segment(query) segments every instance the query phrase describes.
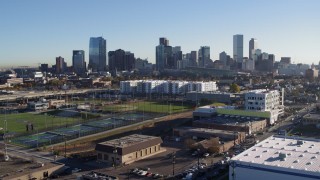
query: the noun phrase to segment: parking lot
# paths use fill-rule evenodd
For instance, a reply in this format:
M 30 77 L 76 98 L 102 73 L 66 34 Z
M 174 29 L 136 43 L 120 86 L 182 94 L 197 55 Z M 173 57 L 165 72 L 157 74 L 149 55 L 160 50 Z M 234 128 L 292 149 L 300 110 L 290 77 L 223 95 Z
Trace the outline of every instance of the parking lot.
M 175 158 L 174 171 L 175 175 L 187 172 L 185 171 L 192 168 L 195 169 L 198 164 L 198 157 L 190 155 L 193 154 L 185 148 L 182 142 L 164 141 L 163 146 L 167 150 L 164 152 L 145 159 L 140 160 L 131 164 L 121 167 L 113 167 L 110 165 L 103 163 L 99 163 L 95 161 L 87 162 L 82 164 L 80 168 L 86 171 L 83 171 L 75 175 L 86 174 L 92 170 L 109 175 L 118 177 L 120 179 L 128 179 L 128 175 L 130 179 L 145 179 L 147 176 L 138 176 L 133 173 L 129 173 L 131 170 L 136 168 L 141 169 L 149 169 L 148 171 L 149 173 L 158 174 L 162 176 L 168 176 L 173 174 L 172 153 L 175 152 Z M 222 157 L 214 157 L 212 156 L 206 157 L 200 156 L 199 161 L 200 165 L 205 164 L 210 165 L 216 163 L 222 159 Z M 90 168 L 86 168 L 83 166 L 90 166 Z

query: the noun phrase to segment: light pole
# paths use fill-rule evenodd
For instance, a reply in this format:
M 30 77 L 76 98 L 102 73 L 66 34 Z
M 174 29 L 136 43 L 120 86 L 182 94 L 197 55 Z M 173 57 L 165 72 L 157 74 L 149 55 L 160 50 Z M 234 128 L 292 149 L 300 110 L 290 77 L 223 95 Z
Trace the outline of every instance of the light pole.
M 116 164 L 117 166 L 116 162 L 117 150 L 115 144 L 114 146 L 113 155 L 114 153 L 113 162 L 114 167 L 116 170 Z
M 172 155 L 172 160 L 173 170 L 172 168 L 173 172 L 173 177 L 175 174 L 175 161 L 176 155 L 175 157 L 175 152 L 173 152 Z
M 45 126 L 47 130 L 47 113 L 44 113 L 45 117 Z
M 197 149 L 198 154 L 197 158 L 198 156 L 198 163 L 197 161 L 198 165 L 198 169 L 199 171 L 200 163 L 200 149 Z

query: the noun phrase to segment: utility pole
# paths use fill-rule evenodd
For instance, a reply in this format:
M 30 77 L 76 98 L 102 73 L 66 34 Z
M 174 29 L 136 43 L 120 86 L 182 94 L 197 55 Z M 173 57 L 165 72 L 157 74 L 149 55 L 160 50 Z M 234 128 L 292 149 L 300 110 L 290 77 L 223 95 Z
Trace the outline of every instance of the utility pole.
M 173 177 L 175 174 L 175 161 L 176 155 L 175 157 L 175 152 L 173 152 L 172 155 L 172 160 L 173 170 L 172 168 L 173 172 Z
M 67 158 L 67 154 L 66 143 L 66 137 L 65 136 L 67 135 L 64 135 L 64 140 L 65 142 L 64 147 L 64 151 L 65 151 L 64 153 L 65 155 L 64 154 L 65 158 Z

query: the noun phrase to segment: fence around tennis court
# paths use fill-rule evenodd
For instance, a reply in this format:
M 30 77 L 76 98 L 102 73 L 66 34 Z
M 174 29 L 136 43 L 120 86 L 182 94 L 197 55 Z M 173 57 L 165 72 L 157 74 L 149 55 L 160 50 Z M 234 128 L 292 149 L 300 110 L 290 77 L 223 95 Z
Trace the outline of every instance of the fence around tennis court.
M 120 115 L 116 117 L 108 118 L 100 120 L 87 122 L 83 124 L 74 125 L 67 127 L 59 128 L 52 130 L 35 134 L 23 136 L 18 137 L 11 139 L 11 143 L 19 145 L 26 147 L 31 148 L 46 146 L 59 143 L 70 140 L 85 136 L 102 132 L 110 130 L 116 128 L 130 125 L 138 123 L 147 120 L 155 118 L 160 116 L 159 114 L 155 115 L 156 114 L 141 114 L 134 113 L 130 114 L 126 114 Z

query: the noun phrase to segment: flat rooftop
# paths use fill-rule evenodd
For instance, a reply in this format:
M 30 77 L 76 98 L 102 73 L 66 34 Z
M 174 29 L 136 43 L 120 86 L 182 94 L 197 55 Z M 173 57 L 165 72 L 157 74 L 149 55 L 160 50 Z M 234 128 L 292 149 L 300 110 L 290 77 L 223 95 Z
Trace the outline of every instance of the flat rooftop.
M 154 136 L 142 135 L 138 134 L 134 134 L 132 135 L 127 136 L 117 139 L 115 139 L 108 141 L 100 143 L 98 144 L 103 145 L 119 148 L 125 148 L 147 142 L 159 139 L 159 137 Z
M 278 91 L 276 90 L 262 89 L 258 89 L 254 90 L 251 90 L 247 92 L 249 93 L 264 94 L 268 93 L 272 93 Z
M 272 136 L 255 145 L 247 150 L 236 156 L 230 159 L 238 164 L 263 167 L 271 169 L 280 168 L 284 168 L 288 171 L 300 170 L 309 172 L 320 173 L 320 140 L 314 139 L 300 138 L 294 137 L 276 136 Z
M 218 115 L 211 118 L 201 119 L 202 120 L 197 120 L 194 122 L 199 122 L 216 124 L 225 125 L 241 126 L 245 126 L 250 124 L 250 122 L 261 121 L 261 120 L 265 120 L 265 118 L 255 117 L 246 116 L 232 115 L 226 115 L 218 114 Z
M 215 134 L 221 134 L 221 133 L 225 134 L 234 135 L 234 131 L 229 131 L 221 130 L 213 129 L 203 128 L 187 127 L 182 127 L 180 128 L 175 128 L 175 130 L 184 130 L 194 133 L 200 133 Z

